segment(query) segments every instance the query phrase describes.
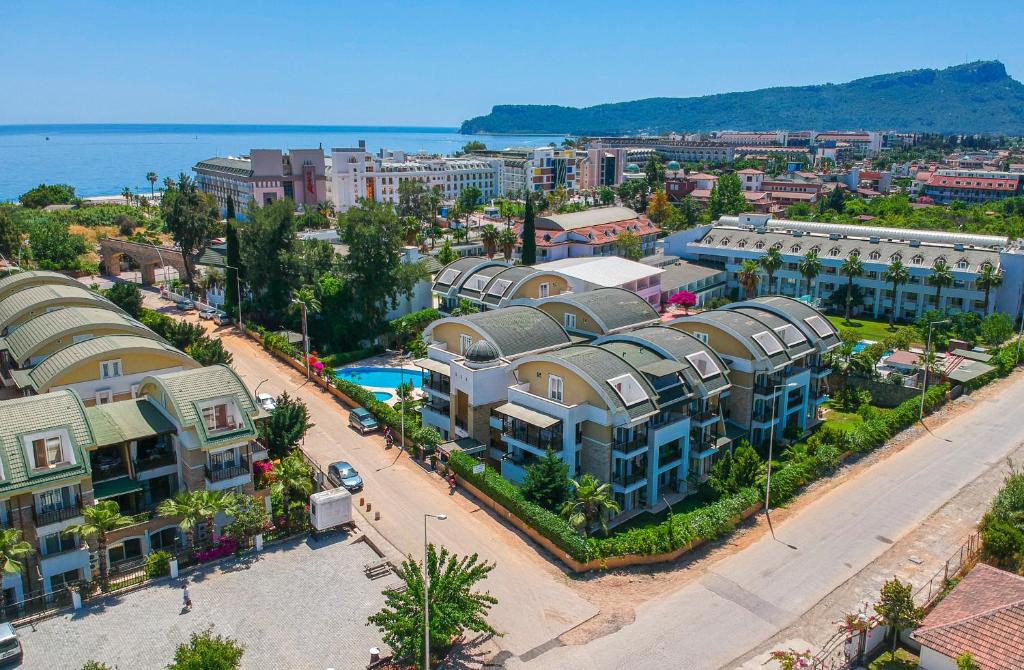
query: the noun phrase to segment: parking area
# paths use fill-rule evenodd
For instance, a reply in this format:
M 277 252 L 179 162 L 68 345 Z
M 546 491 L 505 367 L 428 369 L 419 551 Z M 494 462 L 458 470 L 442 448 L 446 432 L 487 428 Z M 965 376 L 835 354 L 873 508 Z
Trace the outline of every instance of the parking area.
M 242 669 L 288 668 L 312 669 L 365 667 L 370 647 L 380 644 L 377 629 L 365 625 L 367 617 L 383 605 L 382 590 L 398 580 L 392 575 L 371 581 L 362 572 L 365 564 L 377 561 L 377 555 L 365 542 L 352 542 L 341 535 L 321 541 L 294 540 L 268 549 L 253 560 L 227 563 L 190 574 L 190 592 L 194 605 L 191 612 L 183 612 L 180 582 L 152 586 L 120 597 L 106 606 L 93 606 L 18 629 L 26 653 L 21 669 L 79 668 L 90 658 L 120 669 L 144 670 L 166 668 L 178 644 L 188 640 L 191 633 L 213 626 L 215 632 L 235 638 L 245 647 Z

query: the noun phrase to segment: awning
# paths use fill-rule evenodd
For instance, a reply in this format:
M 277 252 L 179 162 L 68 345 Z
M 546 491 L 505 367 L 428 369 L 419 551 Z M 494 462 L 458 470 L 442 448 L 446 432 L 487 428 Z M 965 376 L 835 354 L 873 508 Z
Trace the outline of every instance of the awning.
M 418 367 L 429 371 L 447 376 L 450 376 L 450 366 L 451 365 L 427 358 L 413 360 L 413 364 Z
M 474 455 L 485 451 L 486 446 L 474 438 L 466 437 L 448 441 L 438 445 L 438 450 L 443 457 L 448 457 L 453 451 L 459 451 L 468 455 Z
M 147 398 L 136 399 L 87 407 L 86 412 L 97 446 L 111 445 L 174 432 L 175 426 Z
M 977 361 L 965 361 L 946 374 L 948 378 L 960 383 L 967 383 L 993 370 L 993 367 Z
M 506 403 L 495 408 L 494 411 L 523 421 L 529 424 L 543 429 L 548 428 L 560 422 L 560 419 L 554 418 L 539 412 L 511 403 Z
M 668 359 L 661 359 L 638 367 L 640 371 L 655 377 L 665 376 L 685 370 L 686 366 L 674 360 Z
M 137 480 L 126 477 L 120 477 L 120 478 L 94 483 L 94 498 L 98 501 L 142 490 L 142 485 Z

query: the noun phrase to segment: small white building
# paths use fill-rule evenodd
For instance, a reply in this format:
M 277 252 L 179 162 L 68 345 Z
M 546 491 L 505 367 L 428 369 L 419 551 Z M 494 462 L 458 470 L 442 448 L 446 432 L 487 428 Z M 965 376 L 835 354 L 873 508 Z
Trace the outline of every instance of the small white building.
M 575 294 L 601 287 L 614 287 L 623 288 L 638 294 L 656 309 L 661 306 L 661 277 L 663 269 L 615 256 L 594 256 L 588 257 L 566 258 L 532 266 L 537 270 L 558 272 L 568 277 L 571 289 Z

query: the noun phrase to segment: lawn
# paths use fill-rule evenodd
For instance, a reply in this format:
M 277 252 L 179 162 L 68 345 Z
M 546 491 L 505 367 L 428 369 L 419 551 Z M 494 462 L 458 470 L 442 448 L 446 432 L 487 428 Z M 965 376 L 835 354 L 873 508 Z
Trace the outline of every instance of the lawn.
M 918 657 L 911 653 L 903 649 L 897 649 L 895 657 L 891 656 L 889 652 L 885 652 L 872 662 L 869 666 L 869 670 L 915 670 L 918 666 Z
M 831 409 L 831 400 L 827 405 L 830 409 L 824 416 L 825 425 L 831 426 L 837 428 L 848 430 L 863 420 L 861 416 L 855 412 L 844 412 L 837 409 Z
M 841 330 L 850 330 L 857 333 L 860 339 L 867 340 L 871 340 L 881 342 L 895 331 L 889 330 L 887 321 L 876 321 L 864 319 L 851 319 L 848 324 L 842 316 L 828 316 L 828 318 L 835 327 Z
M 672 505 L 672 512 L 677 515 L 688 513 L 714 502 L 717 497 L 713 491 L 702 488 L 696 493 L 688 496 Z M 668 509 L 666 508 L 656 513 L 646 512 L 640 514 L 611 529 L 611 533 L 623 532 L 637 527 L 650 526 L 655 526 L 667 519 Z

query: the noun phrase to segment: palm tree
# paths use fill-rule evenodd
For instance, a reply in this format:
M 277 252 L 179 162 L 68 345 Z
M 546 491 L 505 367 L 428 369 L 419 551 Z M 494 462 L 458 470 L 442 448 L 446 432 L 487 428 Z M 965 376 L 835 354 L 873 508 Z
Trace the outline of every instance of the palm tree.
M 121 195 L 125 199 L 126 205 L 131 205 L 133 195 L 131 189 L 127 186 L 125 186 L 122 191 Z
M 891 262 L 884 272 L 883 277 L 885 281 L 891 283 L 893 294 L 893 304 L 889 322 L 890 330 L 894 329 L 894 322 L 898 307 L 897 300 L 898 287 L 909 282 L 910 278 L 909 271 L 898 258 Z
M 843 262 L 840 268 L 840 273 L 847 276 L 848 279 L 846 301 L 845 320 L 849 324 L 852 299 L 852 288 L 854 278 L 862 276 L 864 272 L 864 266 L 862 261 L 858 255 L 849 255 Z
M 327 218 L 332 217 L 335 213 L 335 209 L 333 203 L 330 201 L 324 201 L 317 204 L 316 210 L 322 217 Z
M 799 262 L 798 268 L 801 275 L 807 282 L 807 294 L 812 296 L 812 284 L 820 273 L 822 269 L 822 264 L 816 251 L 811 250 L 806 253 Z
M 290 524 L 289 509 L 293 497 L 305 498 L 313 492 L 313 481 L 309 467 L 300 453 L 293 451 L 291 454 L 282 459 L 274 466 L 273 473 L 274 482 L 272 486 L 272 492 L 281 495 L 284 512 L 284 517 Z
M 215 290 L 224 287 L 224 274 L 216 267 L 208 267 L 205 276 L 208 290 Z
M 607 535 L 607 515 L 620 512 L 620 507 L 611 494 L 611 485 L 607 483 L 601 483 L 594 475 L 586 474 L 579 480 L 573 480 L 572 484 L 575 491 L 574 498 L 564 503 L 561 513 L 573 527 L 583 530 L 585 535 L 594 522 L 599 522 L 603 532 Z
M 320 313 L 322 309 L 322 305 L 317 296 L 315 288 L 310 285 L 305 285 L 294 292 L 294 300 L 304 305 L 308 314 L 316 314 Z M 294 301 L 292 304 L 295 305 Z
M 200 507 L 203 513 L 203 518 L 207 525 L 208 531 L 212 540 L 215 524 L 215 518 L 219 513 L 226 512 L 234 506 L 234 502 L 235 494 L 222 491 L 201 490 L 196 492 L 200 500 Z
M 158 512 L 161 516 L 170 517 L 179 517 L 178 526 L 187 534 L 190 553 L 195 554 L 195 530 L 197 525 L 206 519 L 206 515 L 201 495 L 202 491 L 192 491 L 178 494 L 176 497 L 165 500 L 158 506 Z
M 760 267 L 763 268 L 768 277 L 768 292 L 772 293 L 773 278 L 776 271 L 782 267 L 784 261 L 778 248 L 772 247 L 759 260 Z
M 21 558 L 33 552 L 32 546 L 22 539 L 21 531 L 14 528 L 0 530 L 0 563 L 2 563 L 1 575 L 19 575 L 24 568 Z M 5 605 L 4 590 L 0 588 L 0 612 L 3 612 Z
M 157 182 L 158 178 L 157 174 L 153 171 L 149 171 L 146 176 L 147 181 L 151 184 L 151 199 L 154 195 L 155 191 L 154 192 L 155 183 Z
M 485 251 L 488 258 L 492 258 L 496 252 L 499 240 L 500 234 L 499 230 L 492 224 L 486 224 L 481 230 L 481 239 L 485 247 Z
M 982 268 L 976 280 L 976 284 L 984 290 L 984 310 L 987 315 L 989 304 L 989 298 L 991 289 L 999 287 L 1003 282 L 1003 275 L 1002 271 L 997 269 L 990 263 L 985 263 Z
M 512 228 L 512 219 L 518 210 L 517 204 L 508 199 L 503 198 L 497 201 L 497 205 L 500 216 L 506 219 L 506 228 Z
M 115 530 L 133 524 L 133 519 L 122 514 L 116 501 L 112 500 L 103 500 L 92 506 L 85 507 L 82 511 L 84 523 L 71 525 L 64 529 L 63 534 L 68 535 L 80 534 L 83 538 L 96 537 L 97 543 L 98 563 L 101 587 L 106 587 L 108 572 L 107 539 L 108 533 Z
M 927 278 L 928 283 L 936 287 L 935 301 L 936 303 L 936 309 L 941 309 L 940 304 L 941 292 L 944 287 L 952 286 L 954 279 L 952 273 L 946 262 L 940 259 L 935 261 L 932 270 L 932 274 Z
M 742 261 L 738 275 L 738 280 L 744 291 L 744 298 L 756 297 L 758 284 L 760 280 L 760 265 L 756 260 L 750 259 Z
M 509 227 L 501 231 L 499 237 L 499 244 L 506 261 L 510 261 L 512 257 L 515 247 L 519 239 L 518 235 L 513 228 Z

